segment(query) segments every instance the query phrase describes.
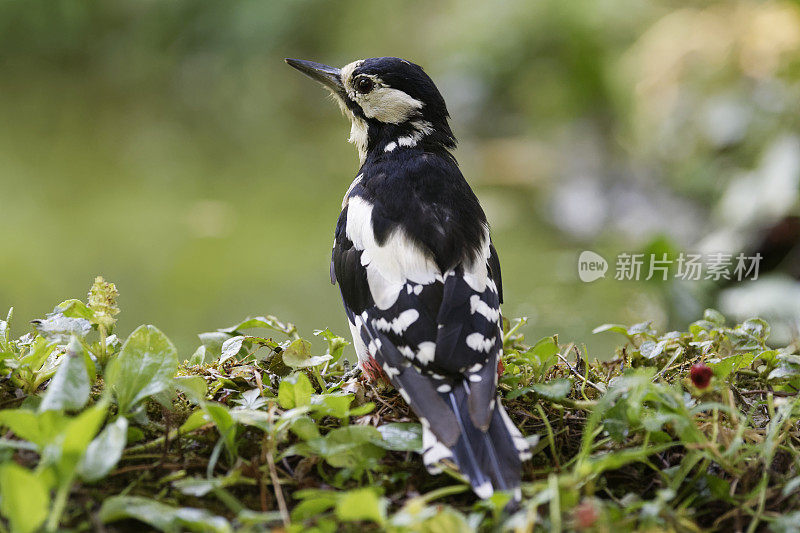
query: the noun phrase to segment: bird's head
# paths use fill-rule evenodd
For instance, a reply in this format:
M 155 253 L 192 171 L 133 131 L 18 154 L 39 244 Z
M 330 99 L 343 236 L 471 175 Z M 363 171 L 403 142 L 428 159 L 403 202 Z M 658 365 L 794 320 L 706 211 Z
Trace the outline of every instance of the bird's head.
M 334 96 L 352 123 L 350 141 L 357 145 L 362 163 L 369 153 L 383 153 L 418 146 L 433 150 L 447 150 L 455 146 L 456 141 L 448 123 L 449 115 L 443 98 L 433 82 L 420 66 L 405 60 L 393 57 L 382 57 L 356 61 L 340 68 L 304 60 L 286 59 L 288 64 L 325 86 Z

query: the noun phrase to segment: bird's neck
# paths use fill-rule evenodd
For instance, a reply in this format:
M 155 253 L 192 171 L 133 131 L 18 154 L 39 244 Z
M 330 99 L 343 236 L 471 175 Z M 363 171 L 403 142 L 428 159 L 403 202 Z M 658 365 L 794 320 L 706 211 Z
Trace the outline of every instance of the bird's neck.
M 362 165 L 369 158 L 373 158 L 411 148 L 423 148 L 427 151 L 448 153 L 455 145 L 456 141 L 446 122 L 443 127 L 435 125 L 422 118 L 398 124 L 379 123 L 356 118 L 352 122 L 350 141 L 357 147 Z

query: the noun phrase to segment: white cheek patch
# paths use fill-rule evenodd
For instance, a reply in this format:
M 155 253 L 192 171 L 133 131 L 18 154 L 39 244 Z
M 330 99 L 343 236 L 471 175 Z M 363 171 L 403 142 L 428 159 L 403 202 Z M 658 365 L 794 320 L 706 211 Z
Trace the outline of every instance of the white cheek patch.
M 396 124 L 404 122 L 423 107 L 423 102 L 398 89 L 378 86 L 366 95 L 357 94 L 352 95 L 359 104 L 367 117 L 376 119 L 382 122 Z

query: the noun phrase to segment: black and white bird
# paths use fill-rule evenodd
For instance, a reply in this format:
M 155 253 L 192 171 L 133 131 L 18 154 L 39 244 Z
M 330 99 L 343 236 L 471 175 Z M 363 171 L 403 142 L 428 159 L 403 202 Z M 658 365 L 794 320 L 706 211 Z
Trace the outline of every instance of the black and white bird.
M 441 462 L 453 463 L 467 477 L 478 497 L 489 498 L 496 490 L 509 491 L 519 500 L 521 462 L 531 456 L 528 443 L 507 415 L 497 396 L 498 362 L 502 352 L 500 304 L 502 300 L 500 264 L 490 236 L 487 220 L 478 200 L 464 178 L 451 151 L 457 143 L 448 122 L 449 115 L 443 97 L 422 67 L 400 58 L 384 57 L 356 61 L 339 69 L 310 61 L 286 59 L 288 64 L 327 87 L 351 121 L 350 141 L 357 146 L 361 167 L 345 195 L 336 228 L 330 271 L 332 282 L 339 284 L 360 367 L 374 379 L 374 369 L 381 370 L 418 416 L 423 428 L 423 460 L 429 471 L 438 473 Z

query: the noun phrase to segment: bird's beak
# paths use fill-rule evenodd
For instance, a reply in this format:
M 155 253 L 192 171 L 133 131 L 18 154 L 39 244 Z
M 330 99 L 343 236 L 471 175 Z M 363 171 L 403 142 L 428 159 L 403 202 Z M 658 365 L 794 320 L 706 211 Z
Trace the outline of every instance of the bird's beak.
M 336 94 L 342 95 L 344 92 L 344 87 L 341 78 L 341 73 L 340 69 L 311 61 L 286 58 L 286 63 L 313 79 L 319 82 Z

